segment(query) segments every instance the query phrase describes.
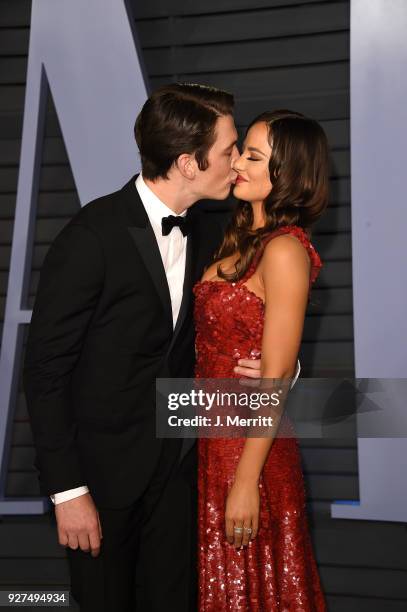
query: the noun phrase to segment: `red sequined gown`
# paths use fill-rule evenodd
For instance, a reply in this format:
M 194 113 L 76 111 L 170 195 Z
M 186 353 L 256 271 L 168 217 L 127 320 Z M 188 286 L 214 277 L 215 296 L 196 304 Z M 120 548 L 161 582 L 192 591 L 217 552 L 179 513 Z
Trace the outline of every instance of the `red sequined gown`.
M 313 553 L 307 522 L 304 485 L 298 441 L 295 437 L 280 437 L 276 436 L 263 469 L 260 481 L 260 525 L 257 537 L 245 549 L 237 550 L 225 540 L 224 521 L 225 503 L 245 440 L 241 439 L 198 439 L 199 545 L 199 612 L 315 612 L 326 611 L 326 606 Z M 259 252 L 248 272 L 239 282 L 200 281 L 194 286 L 197 360 L 196 378 L 237 378 L 233 370 L 239 358 L 258 358 L 261 348 L 264 314 L 264 305 L 261 299 L 248 289 L 244 284 L 253 273 L 261 256 Z M 310 289 L 322 265 L 319 256 L 309 241 L 303 229 L 297 226 L 284 226 L 266 236 L 263 245 L 277 235 L 289 233 L 297 237 L 307 250 L 311 261 Z

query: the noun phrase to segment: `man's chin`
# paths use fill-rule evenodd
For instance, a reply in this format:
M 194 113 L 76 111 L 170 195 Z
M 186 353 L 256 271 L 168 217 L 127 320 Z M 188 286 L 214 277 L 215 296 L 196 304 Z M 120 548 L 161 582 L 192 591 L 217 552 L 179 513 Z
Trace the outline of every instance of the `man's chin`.
M 233 183 L 224 189 L 223 192 L 218 193 L 217 195 L 212 197 L 212 199 L 217 200 L 224 200 L 228 198 L 232 193 L 232 190 L 234 186 Z

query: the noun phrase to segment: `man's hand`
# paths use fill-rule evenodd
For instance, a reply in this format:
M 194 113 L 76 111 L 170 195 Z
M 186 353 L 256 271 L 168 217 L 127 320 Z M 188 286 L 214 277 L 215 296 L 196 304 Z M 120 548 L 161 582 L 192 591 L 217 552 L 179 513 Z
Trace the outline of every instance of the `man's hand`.
M 234 369 L 235 373 L 251 378 L 257 379 L 261 378 L 261 359 L 256 360 L 248 359 L 238 359 L 238 365 Z
M 100 550 L 100 542 L 102 537 L 102 531 L 98 513 L 93 501 L 91 495 L 88 493 L 68 501 L 55 505 L 55 512 L 57 523 L 59 543 L 63 546 L 68 546 L 75 551 L 78 547 L 85 552 L 91 552 L 92 557 L 98 557 Z

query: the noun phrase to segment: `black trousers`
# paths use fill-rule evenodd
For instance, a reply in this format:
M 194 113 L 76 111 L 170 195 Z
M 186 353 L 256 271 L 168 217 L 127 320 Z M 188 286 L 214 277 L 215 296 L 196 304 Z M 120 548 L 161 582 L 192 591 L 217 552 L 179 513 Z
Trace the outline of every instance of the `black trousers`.
M 129 507 L 121 509 L 98 508 L 103 534 L 100 554 L 96 558 L 80 550 L 67 549 L 71 578 L 71 593 L 83 612 L 197 612 L 197 521 L 196 444 L 179 465 L 178 458 L 181 440 L 164 439 L 160 458 L 152 479 L 142 497 Z

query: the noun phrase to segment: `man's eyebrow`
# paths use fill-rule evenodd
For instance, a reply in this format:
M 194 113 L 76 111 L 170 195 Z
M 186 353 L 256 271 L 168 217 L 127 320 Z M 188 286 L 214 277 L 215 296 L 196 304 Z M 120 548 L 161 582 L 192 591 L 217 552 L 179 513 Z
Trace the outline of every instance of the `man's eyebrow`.
M 259 149 L 255 147 L 247 147 L 249 151 L 253 151 L 258 153 L 265 157 L 267 157 L 268 156 Z
M 233 141 L 229 146 L 225 148 L 225 151 L 229 151 L 231 149 L 237 144 L 238 140 L 239 139 L 237 139 Z

